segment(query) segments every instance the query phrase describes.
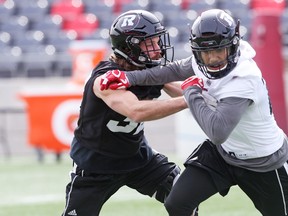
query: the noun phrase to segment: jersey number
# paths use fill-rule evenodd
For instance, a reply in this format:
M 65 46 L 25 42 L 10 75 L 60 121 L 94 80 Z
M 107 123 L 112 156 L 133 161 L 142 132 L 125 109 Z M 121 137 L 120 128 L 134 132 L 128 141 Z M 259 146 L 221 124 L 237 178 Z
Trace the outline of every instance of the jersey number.
M 119 121 L 111 120 L 107 123 L 107 127 L 108 127 L 110 131 L 115 132 L 130 133 L 134 130 L 135 130 L 134 135 L 139 133 L 139 132 L 143 130 L 144 126 L 143 123 L 137 123 L 132 121 L 131 119 L 128 118 L 124 119 L 125 125 L 125 126 L 120 125 L 120 123 Z

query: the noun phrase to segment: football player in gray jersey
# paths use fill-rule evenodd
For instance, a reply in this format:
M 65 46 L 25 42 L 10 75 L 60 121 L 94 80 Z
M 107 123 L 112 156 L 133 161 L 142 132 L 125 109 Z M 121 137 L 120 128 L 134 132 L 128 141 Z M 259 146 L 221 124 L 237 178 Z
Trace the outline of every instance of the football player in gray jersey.
M 176 181 L 180 173 L 179 167 L 173 162 L 169 161 L 166 156 L 152 149 L 145 137 L 143 122 L 162 118 L 182 110 L 188 107 L 181 92 L 169 85 L 147 86 L 132 86 L 126 90 L 112 91 L 114 90 L 100 91 L 100 85 L 101 75 L 108 71 L 115 70 L 110 73 L 117 77 L 117 70 L 127 70 L 149 68 L 166 63 L 169 59 L 166 53 L 168 49 L 172 49 L 169 42 L 169 34 L 157 17 L 148 11 L 138 10 L 133 10 L 122 14 L 113 22 L 110 32 L 110 36 L 113 52 L 108 60 L 103 60 L 94 68 L 92 73 L 85 85 L 80 109 L 80 113 L 71 146 L 70 154 L 74 165 L 71 174 L 71 180 L 66 187 L 66 204 L 62 216 L 94 216 L 99 215 L 102 207 L 107 200 L 122 187 L 126 186 L 135 190 L 144 195 L 150 196 L 163 203 L 167 197 L 173 185 Z M 176 97 L 158 100 L 153 100 L 161 96 L 161 89 L 168 90 Z
M 225 196 L 232 185 L 238 185 L 251 200 L 263 216 L 282 216 L 287 215 L 288 194 L 288 152 L 287 137 L 283 131 L 277 124 L 274 117 L 265 81 L 258 66 L 253 59 L 256 53 L 249 43 L 241 39 L 239 32 L 239 20 L 235 21 L 231 16 L 222 10 L 212 9 L 204 12 L 196 19 L 191 28 L 190 44 L 192 49 L 192 55 L 185 59 L 175 61 L 165 66 L 161 66 L 141 71 L 126 72 L 120 71 L 117 78 L 108 73 L 102 76 L 101 89 L 110 89 L 126 88 L 133 85 L 151 85 L 162 84 L 174 81 L 184 81 L 181 85 L 185 99 L 193 116 L 208 138 L 194 150 L 184 163 L 185 169 L 165 202 L 165 206 L 170 216 L 189 216 L 195 208 L 208 198 L 217 193 Z

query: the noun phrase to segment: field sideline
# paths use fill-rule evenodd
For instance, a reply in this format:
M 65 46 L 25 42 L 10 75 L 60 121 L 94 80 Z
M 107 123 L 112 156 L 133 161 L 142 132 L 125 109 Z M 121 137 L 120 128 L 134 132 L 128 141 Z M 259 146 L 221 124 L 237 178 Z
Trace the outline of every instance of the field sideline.
M 48 155 L 43 163 L 38 163 L 35 157 L 14 157 L 8 160 L 2 158 L 0 161 L 1 176 L 0 181 L 1 186 L 0 193 L 0 215 L 3 216 L 60 216 L 64 206 L 64 195 L 65 186 L 69 180 L 68 173 L 71 167 L 71 162 L 66 154 L 61 163 L 56 163 L 52 155 Z M 109 200 L 103 208 L 101 216 L 142 216 L 146 215 L 153 216 L 168 215 L 161 203 L 156 202 L 152 199 L 146 196 L 141 195 L 131 189 L 124 187 Z M 242 215 L 249 216 L 260 216 L 261 214 L 255 210 L 251 202 L 247 198 L 237 187 L 233 187 L 229 194 L 224 198 L 218 195 L 216 195 L 200 206 L 200 215 L 210 216 L 238 216 Z M 180 160 L 178 164 L 182 164 Z

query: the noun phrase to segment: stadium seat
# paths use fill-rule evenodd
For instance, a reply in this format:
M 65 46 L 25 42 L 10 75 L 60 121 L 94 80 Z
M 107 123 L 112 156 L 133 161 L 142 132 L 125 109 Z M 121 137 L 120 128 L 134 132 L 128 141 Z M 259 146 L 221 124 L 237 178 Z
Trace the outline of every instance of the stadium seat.
M 83 2 L 85 6 L 85 13 L 90 13 L 94 14 L 98 17 L 102 17 L 103 19 L 109 17 L 107 16 L 108 14 L 110 15 L 114 12 L 113 9 L 114 11 L 113 5 L 108 5 L 103 2 L 98 0 L 99 1 L 91 0 L 84 0 Z
M 4 4 L 0 4 L 0 15 L 1 13 L 0 19 L 0 23 L 4 22 L 12 16 L 14 15 L 15 11 L 15 6 L 13 5 L 7 5 L 3 3 Z
M 91 34 L 98 28 L 99 24 L 99 22 L 97 16 L 93 14 L 79 14 L 72 19 L 68 19 L 64 20 L 63 25 L 63 27 L 62 27 L 64 31 L 75 31 L 77 34 L 77 39 L 80 39 L 87 35 Z
M 183 10 L 188 10 L 191 3 L 198 1 L 196 0 L 180 0 L 180 5 Z
M 170 19 L 178 19 L 178 18 L 183 11 L 182 10 L 179 4 L 175 4 L 170 0 L 163 2 L 165 1 L 161 1 L 153 0 L 155 1 L 150 1 L 148 6 L 149 11 L 151 11 L 154 13 L 159 12 L 164 15 L 162 19 L 160 19 L 161 21 L 164 25 L 168 25 L 167 20 Z M 158 18 L 160 18 L 159 16 Z
M 46 38 L 53 37 L 62 31 L 62 27 L 63 21 L 62 17 L 58 15 L 46 15 L 43 19 L 33 23 L 30 25 L 30 29 L 35 31 L 39 31 L 43 32 Z
M 10 33 L 2 31 L 0 33 L 0 47 L 7 47 L 11 46 L 12 42 L 12 38 L 10 34 Z
M 12 42 L 13 46 L 17 46 L 21 48 L 22 52 L 27 53 L 40 53 L 44 50 L 43 47 L 43 42 L 45 38 L 43 32 L 37 31 L 26 31 L 24 34 L 20 35 L 14 35 L 13 39 L 12 37 Z
M 11 55 L 11 47 L 6 46 L 6 47 L 1 46 L 0 63 L 0 78 L 11 78 L 16 77 L 20 74 L 18 74 L 18 70 L 20 62 L 20 57 L 18 57 Z
M 29 20 L 27 17 L 23 16 L 12 16 L 8 18 L 10 19 L 5 20 L 5 22 L 1 22 L 0 30 L 6 32 L 10 33 L 12 37 L 15 35 L 20 35 L 25 33 L 29 28 Z
M 110 41 L 109 34 L 109 30 L 104 28 L 102 29 L 99 28 L 91 34 L 87 35 L 83 37 L 83 40 L 107 40 L 108 42 Z
M 71 41 L 75 40 L 77 35 L 72 32 L 58 32 L 58 34 L 52 35 L 49 36 L 51 37 L 47 37 L 45 43 L 47 45 L 51 45 L 56 48 L 56 53 L 66 53 L 69 49 L 69 48 Z
M 174 60 L 181 59 L 188 57 L 192 55 L 191 47 L 188 41 L 184 42 L 177 43 L 177 44 L 174 48 Z
M 81 0 L 59 0 L 61 1 L 56 1 L 52 3 L 51 2 L 50 14 L 53 15 L 59 15 L 65 19 L 72 19 L 76 17 L 78 15 L 83 13 L 84 11 L 84 5 Z
M 197 12 L 192 10 L 187 10 L 189 11 L 184 11 L 180 14 L 178 15 L 177 19 L 171 18 L 169 16 L 167 20 L 166 18 L 167 26 L 168 26 L 176 28 L 178 30 L 177 41 L 180 42 L 188 42 L 190 34 L 190 32 L 192 24 L 197 17 Z M 176 44 L 175 46 L 177 46 Z
M 49 10 L 48 3 L 46 7 L 44 5 L 43 7 L 36 4 L 32 5 L 28 5 L 24 7 L 19 7 L 17 10 L 17 14 L 24 16 L 25 16 L 29 19 L 30 23 L 33 23 L 38 21 L 43 20 L 46 15 L 49 14 Z
M 198 14 L 202 13 L 202 12 L 210 9 L 217 8 L 218 4 L 217 6 L 216 1 L 211 1 L 207 0 L 203 1 L 197 0 L 198 1 L 193 1 L 188 5 L 187 10 L 195 10 Z
M 72 57 L 68 52 L 66 53 L 58 54 L 53 63 L 53 70 L 55 75 L 63 77 L 70 77 L 72 73 L 72 66 L 73 68 L 72 61 Z
M 114 9 L 113 6 L 110 6 L 106 4 L 102 3 L 102 1 L 97 1 L 85 0 L 85 13 L 90 14 L 94 14 L 98 18 L 98 22 L 99 24 L 98 28 L 110 28 L 111 24 L 116 16 L 118 16 L 114 13 Z
M 38 54 L 32 53 L 27 54 L 23 55 L 23 61 L 21 67 L 21 71 L 24 76 L 29 78 L 30 77 L 45 77 L 52 76 L 53 74 L 52 65 L 53 67 L 53 62 L 55 57 L 50 55 L 46 55 L 45 53 L 36 53 Z
M 127 4 L 122 4 L 120 9 L 121 9 L 121 13 L 124 12 L 131 10 L 149 10 L 149 6 L 148 1 L 144 2 L 146 1 L 141 1 L 143 2 L 142 4 L 140 0 L 139 2 L 135 1 Z M 119 10 L 118 14 L 120 12 Z
M 111 5 L 112 3 L 114 13 L 118 14 L 122 12 L 123 10 L 122 11 L 122 6 L 126 4 L 130 4 L 134 2 L 136 0 L 110 0 L 110 1 L 108 0 L 107 2 L 111 2 Z
M 219 8 L 222 9 L 231 14 L 231 16 L 235 18 L 235 19 L 244 17 L 248 15 L 250 6 L 248 3 L 244 3 L 240 1 L 222 1 L 220 5 L 219 3 Z
M 111 16 L 104 18 L 99 17 L 99 28 L 104 29 L 110 29 L 111 26 L 113 22 L 117 17 L 118 15 L 113 13 L 112 15 L 111 13 Z
M 41 4 L 45 3 L 46 0 L 5 0 L 5 3 L 10 4 L 14 4 L 15 7 L 18 8 L 30 6 L 32 6 L 39 3 L 38 2 L 42 3 L 41 2 L 43 3 Z

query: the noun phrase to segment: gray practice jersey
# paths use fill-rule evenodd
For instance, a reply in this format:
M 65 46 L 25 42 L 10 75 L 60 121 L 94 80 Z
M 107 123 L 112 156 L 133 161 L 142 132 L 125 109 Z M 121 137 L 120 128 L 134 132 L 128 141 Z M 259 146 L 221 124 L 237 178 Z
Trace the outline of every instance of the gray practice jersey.
M 139 71 L 127 72 L 126 74 L 131 85 L 151 85 L 162 84 L 173 81 L 182 81 L 191 76 L 196 75 L 203 79 L 206 91 L 201 91 L 199 88 L 193 87 L 188 88 L 184 93 L 184 95 L 192 114 L 199 125 L 212 142 L 217 146 L 219 152 L 227 163 L 256 171 L 264 172 L 278 168 L 288 160 L 287 139 L 284 133 L 277 125 L 271 107 L 265 81 L 262 76 L 260 71 L 253 59 L 255 52 L 251 46 L 245 41 L 240 41 L 240 47 L 241 55 L 236 67 L 226 76 L 220 79 L 211 80 L 207 78 L 200 72 L 193 56 L 188 58 L 172 62 L 168 65 Z

